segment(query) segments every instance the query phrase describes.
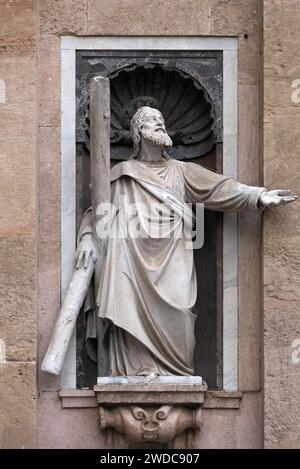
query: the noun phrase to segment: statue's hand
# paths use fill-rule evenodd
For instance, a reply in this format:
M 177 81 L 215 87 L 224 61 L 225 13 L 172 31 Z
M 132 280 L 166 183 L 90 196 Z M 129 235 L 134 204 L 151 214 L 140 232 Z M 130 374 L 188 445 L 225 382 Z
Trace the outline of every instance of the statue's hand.
M 259 202 L 259 203 L 265 207 L 275 207 L 295 201 L 298 197 L 294 195 L 290 195 L 290 191 L 288 190 L 271 190 L 269 191 L 264 192 L 260 195 Z
M 76 269 L 79 269 L 82 265 L 86 270 L 90 262 L 96 263 L 97 259 L 97 247 L 92 233 L 86 233 L 82 238 L 80 242 L 76 251 L 75 258 L 75 263 Z

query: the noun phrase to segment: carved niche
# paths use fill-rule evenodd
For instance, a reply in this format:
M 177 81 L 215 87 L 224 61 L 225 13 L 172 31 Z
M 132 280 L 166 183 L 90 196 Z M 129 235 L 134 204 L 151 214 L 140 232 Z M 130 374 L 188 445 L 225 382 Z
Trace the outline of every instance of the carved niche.
M 89 180 L 89 88 L 92 77 L 101 75 L 110 78 L 111 98 L 111 156 L 112 164 L 129 157 L 132 149 L 129 133 L 129 121 L 136 109 L 142 105 L 149 105 L 160 109 L 165 117 L 167 129 L 175 145 L 167 151 L 172 158 L 193 160 L 216 171 L 222 171 L 223 69 L 223 56 L 221 51 L 101 51 L 81 50 L 76 52 L 76 136 L 77 158 L 77 228 L 84 212 L 90 205 Z M 222 289 L 215 286 L 222 283 L 220 268 L 221 249 L 216 247 L 221 245 L 221 214 L 205 212 L 205 245 L 201 252 L 195 252 L 195 258 L 198 282 L 198 288 L 202 293 L 197 300 L 196 310 L 201 309 L 202 314 L 196 322 L 195 374 L 201 374 L 210 387 L 221 388 L 222 364 L 222 332 L 218 325 L 222 323 L 222 300 L 214 294 Z M 77 322 L 77 387 L 93 386 L 97 376 L 105 376 L 106 372 L 101 363 L 97 365 L 96 339 L 92 337 L 87 340 L 83 315 Z M 209 339 L 203 337 L 203 331 L 210 331 Z

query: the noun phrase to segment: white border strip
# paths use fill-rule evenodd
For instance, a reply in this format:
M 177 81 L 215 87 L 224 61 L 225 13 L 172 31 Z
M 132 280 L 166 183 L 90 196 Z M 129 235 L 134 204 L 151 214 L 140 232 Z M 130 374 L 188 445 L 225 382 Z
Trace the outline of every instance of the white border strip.
M 76 123 L 75 76 L 75 49 L 61 50 L 61 302 L 62 302 L 72 276 L 74 259 L 74 255 L 76 244 L 76 135 L 75 137 Z M 62 370 L 61 377 L 61 388 L 76 388 L 76 334 L 74 333 L 71 339 Z
M 232 391 L 238 389 L 238 298 L 237 283 L 238 279 L 237 272 L 238 261 L 237 256 L 238 252 L 237 237 L 237 213 L 226 213 L 223 218 L 223 389 Z M 223 175 L 237 179 L 237 50 L 225 50 L 223 53 Z
M 82 49 L 87 50 L 162 50 L 237 50 L 237 39 L 228 37 L 179 37 L 173 36 L 163 37 L 119 36 L 117 37 L 61 37 L 61 50 L 78 50 Z
M 61 104 L 62 108 L 61 131 L 61 272 L 61 293 L 63 297 L 72 274 L 74 253 L 76 240 L 75 223 L 76 167 L 75 128 L 75 56 L 76 50 L 223 50 L 223 56 L 223 132 L 224 140 L 223 173 L 227 176 L 237 178 L 237 47 L 238 43 L 236 38 L 211 37 L 64 37 L 61 40 Z M 223 312 L 223 388 L 227 390 L 236 390 L 238 386 L 237 379 L 237 366 L 238 362 L 237 351 L 238 314 L 237 293 L 237 216 L 233 214 L 224 214 L 223 241 L 224 250 L 223 265 L 223 283 L 224 289 Z M 63 367 L 61 384 L 62 388 L 76 388 L 76 342 L 74 336 Z

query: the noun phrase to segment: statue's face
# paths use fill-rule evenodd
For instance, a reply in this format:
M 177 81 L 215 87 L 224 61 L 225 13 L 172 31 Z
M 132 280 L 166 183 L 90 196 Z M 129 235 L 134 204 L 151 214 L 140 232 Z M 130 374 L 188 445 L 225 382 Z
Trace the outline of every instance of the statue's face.
M 172 141 L 166 131 L 164 119 L 160 111 L 156 109 L 152 109 L 144 115 L 142 124 L 140 129 L 141 137 L 147 141 L 151 143 L 159 145 L 169 147 L 167 146 L 172 146 Z
M 142 128 L 147 130 L 151 130 L 154 132 L 158 132 L 162 131 L 162 132 L 166 133 L 166 131 L 164 119 L 161 113 L 157 109 L 153 109 L 145 114 L 143 121 Z

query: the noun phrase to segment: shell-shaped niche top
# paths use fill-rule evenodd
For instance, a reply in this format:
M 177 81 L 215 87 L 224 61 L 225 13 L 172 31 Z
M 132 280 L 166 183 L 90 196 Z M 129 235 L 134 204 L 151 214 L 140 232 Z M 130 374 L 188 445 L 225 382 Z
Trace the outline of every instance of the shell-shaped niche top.
M 167 131 L 173 142 L 173 147 L 168 148 L 168 153 L 172 158 L 181 159 L 187 159 L 199 157 L 208 153 L 214 145 L 216 139 L 214 130 L 215 116 L 213 104 L 208 94 L 201 85 L 187 75 L 177 71 L 165 69 L 159 66 L 145 67 L 138 66 L 127 69 L 123 69 L 110 76 L 111 104 L 111 159 L 128 159 L 132 151 L 132 140 L 130 134 L 130 120 L 138 108 L 142 106 L 148 106 L 159 109 L 163 114 Z

